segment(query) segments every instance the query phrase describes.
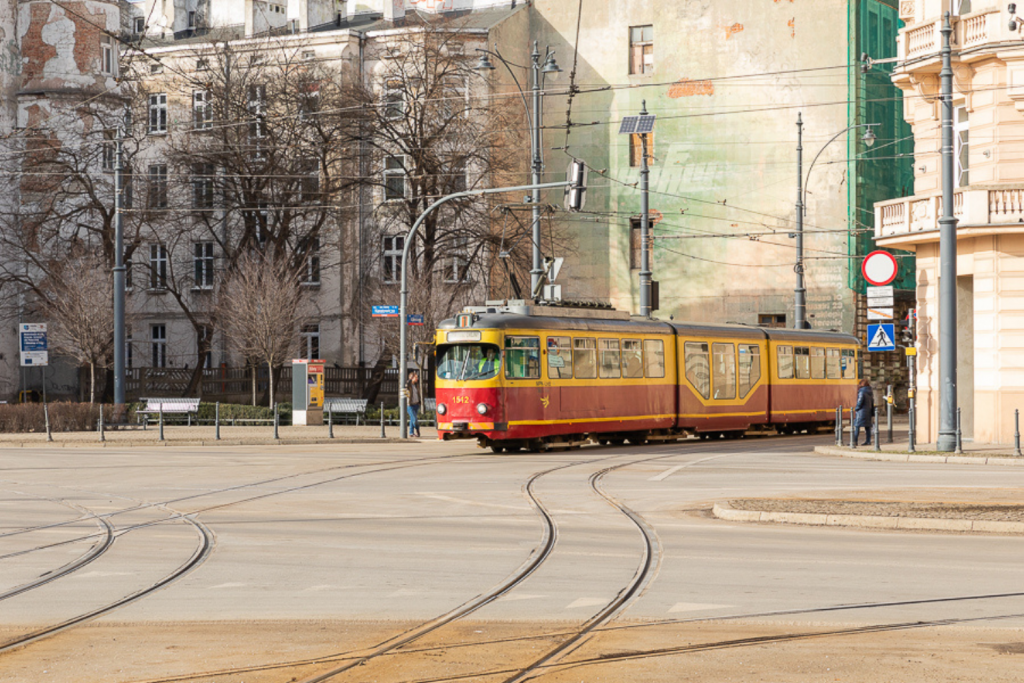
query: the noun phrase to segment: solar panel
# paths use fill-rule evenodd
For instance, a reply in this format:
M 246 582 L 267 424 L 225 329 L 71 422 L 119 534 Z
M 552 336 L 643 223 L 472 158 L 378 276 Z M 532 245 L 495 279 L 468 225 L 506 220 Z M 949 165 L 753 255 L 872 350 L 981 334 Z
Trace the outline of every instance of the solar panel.
M 627 116 L 622 118 L 619 133 L 620 134 L 640 134 L 653 132 L 655 117 L 654 115 L 641 115 L 639 116 Z
M 637 132 L 637 127 L 640 117 L 638 116 L 627 116 L 622 119 L 619 131 L 619 134 L 631 134 Z

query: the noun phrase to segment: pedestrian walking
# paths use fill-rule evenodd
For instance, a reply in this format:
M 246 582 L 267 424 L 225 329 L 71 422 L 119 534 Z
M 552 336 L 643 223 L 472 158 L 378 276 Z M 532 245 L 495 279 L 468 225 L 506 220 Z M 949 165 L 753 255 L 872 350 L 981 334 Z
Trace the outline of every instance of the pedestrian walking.
M 871 432 L 874 409 L 874 404 L 873 391 L 867 379 L 862 379 L 859 384 L 853 427 L 854 432 L 853 437 L 853 443 L 855 448 L 859 439 L 859 432 L 862 427 L 865 431 L 865 441 L 863 445 L 870 445 Z
M 421 391 L 419 381 L 419 376 L 417 371 L 412 371 L 406 384 L 406 390 L 408 394 L 408 402 L 407 407 L 409 418 L 409 431 L 410 435 L 418 438 L 421 437 L 418 420 L 418 415 L 421 403 Z

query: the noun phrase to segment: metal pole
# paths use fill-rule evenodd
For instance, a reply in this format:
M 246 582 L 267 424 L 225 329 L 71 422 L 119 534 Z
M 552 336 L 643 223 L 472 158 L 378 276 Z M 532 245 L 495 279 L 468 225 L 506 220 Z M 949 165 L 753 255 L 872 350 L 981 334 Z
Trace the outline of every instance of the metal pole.
M 328 408 L 328 437 L 332 439 L 334 438 L 333 421 L 332 417 L 333 415 L 332 411 Z M 357 414 L 356 412 L 358 422 L 358 411 Z
M 874 442 L 874 449 L 877 453 L 881 450 L 880 445 L 880 426 L 878 422 L 878 409 L 877 406 L 874 410 L 873 430 Z
M 887 390 L 886 402 L 887 418 L 887 443 L 893 443 L 893 390 L 892 385 L 888 385 Z
M 908 451 L 912 453 L 915 452 L 916 433 L 915 400 L 912 396 L 909 400 L 909 407 L 908 446 Z
M 380 438 L 386 438 L 385 426 L 384 409 L 384 404 L 382 400 L 380 407 L 380 423 L 381 431 Z
M 50 422 L 48 412 L 48 404 L 44 403 L 44 413 L 45 425 L 48 443 L 53 441 Z
M 105 437 L 103 424 L 104 420 L 103 409 L 103 403 L 101 402 L 99 406 L 99 418 L 98 423 L 99 439 L 101 442 L 105 441 Z
M 159 441 L 165 441 L 164 432 L 164 415 L 163 413 L 162 400 L 159 405 Z
M 114 348 L 113 353 L 114 369 L 114 405 L 121 405 L 125 404 L 126 368 L 126 331 L 125 310 L 126 272 L 124 260 L 124 237 L 123 216 L 124 200 L 123 173 L 124 169 L 123 150 L 123 138 L 127 129 L 129 112 L 126 108 L 123 122 L 118 130 L 115 146 L 115 196 L 114 237 L 115 265 L 113 271 L 113 280 Z
M 850 435 L 849 444 L 850 448 L 856 448 L 856 441 L 854 424 L 855 424 L 854 412 L 851 407 L 850 430 Z
M 537 292 L 540 279 L 544 272 L 542 265 L 540 217 L 540 191 L 536 186 L 540 184 L 543 164 L 541 154 L 541 120 L 542 112 L 540 78 L 540 55 L 537 41 L 534 41 L 531 59 L 533 110 L 531 125 L 531 184 L 535 186 L 531 193 L 531 230 L 532 248 L 531 281 L 531 295 Z M 404 427 L 402 434 L 406 438 Z
M 955 421 L 957 402 L 956 378 L 957 374 L 957 268 L 956 219 L 954 215 L 954 155 L 951 52 L 950 39 L 952 32 L 949 12 L 945 12 L 941 32 L 943 37 L 941 78 L 942 180 L 943 216 L 939 219 L 940 233 L 939 316 L 939 425 L 936 450 L 948 452 L 955 449 Z
M 1015 428 L 1014 447 L 1014 451 L 1013 455 L 1016 457 L 1021 457 L 1022 455 L 1020 444 L 1019 414 L 1019 409 L 1015 409 Z
M 402 438 L 408 438 L 408 429 L 406 409 L 407 399 L 402 392 L 404 379 L 408 373 L 407 350 L 407 342 L 408 256 L 414 238 L 424 219 L 438 207 L 449 201 L 466 197 L 475 197 L 498 193 L 564 187 L 572 183 L 568 180 L 543 184 L 495 188 L 454 193 L 437 200 L 421 213 L 410 229 L 406 237 L 402 254 L 399 323 L 400 327 L 399 408 L 399 425 Z
M 804 283 L 803 250 L 803 222 L 804 214 L 803 191 L 802 156 L 802 116 L 799 112 L 797 124 L 798 130 L 797 163 L 798 182 L 797 187 L 796 220 L 796 263 L 794 268 L 796 275 L 794 322 L 794 329 L 804 329 L 806 314 L 806 291 Z
M 215 440 L 221 440 L 220 427 L 220 420 L 219 409 L 220 405 L 219 401 L 215 403 Z
M 841 405 L 836 408 L 835 442 L 835 446 L 841 446 L 842 444 L 843 417 L 842 416 L 842 407 Z
M 962 454 L 962 442 L 961 419 L 961 408 L 957 406 L 956 421 L 956 437 L 955 454 Z
M 274 406 L 274 414 L 273 418 L 274 422 L 274 439 L 279 441 L 279 412 L 278 405 L 275 401 Z
M 651 238 L 649 224 L 649 177 L 648 152 L 648 133 L 640 133 L 642 154 L 640 176 L 641 200 L 641 250 L 640 287 L 640 313 L 642 317 L 650 319 L 652 315 L 652 278 L 650 253 L 651 245 Z M 642 103 L 641 116 L 648 116 L 645 99 Z

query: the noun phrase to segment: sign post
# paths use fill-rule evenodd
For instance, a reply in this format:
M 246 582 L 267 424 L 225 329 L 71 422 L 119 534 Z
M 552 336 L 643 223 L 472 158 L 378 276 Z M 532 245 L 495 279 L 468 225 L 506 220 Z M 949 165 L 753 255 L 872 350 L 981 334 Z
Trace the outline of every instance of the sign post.
M 48 336 L 46 323 L 20 323 L 18 327 L 19 333 L 20 365 L 24 367 L 40 367 L 42 384 L 43 402 L 46 403 L 46 387 L 45 368 L 48 364 Z

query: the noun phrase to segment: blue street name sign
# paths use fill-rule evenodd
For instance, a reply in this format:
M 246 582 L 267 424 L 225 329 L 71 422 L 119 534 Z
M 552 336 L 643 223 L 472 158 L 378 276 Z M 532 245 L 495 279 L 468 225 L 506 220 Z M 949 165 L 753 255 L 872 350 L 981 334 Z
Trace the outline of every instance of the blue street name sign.
M 868 325 L 868 350 L 873 352 L 892 351 L 896 349 L 894 329 L 894 324 L 890 323 L 880 324 Z
M 374 305 L 372 308 L 372 317 L 399 317 L 399 306 L 392 306 Z
M 421 314 L 407 314 L 407 325 L 424 325 L 424 316 Z

